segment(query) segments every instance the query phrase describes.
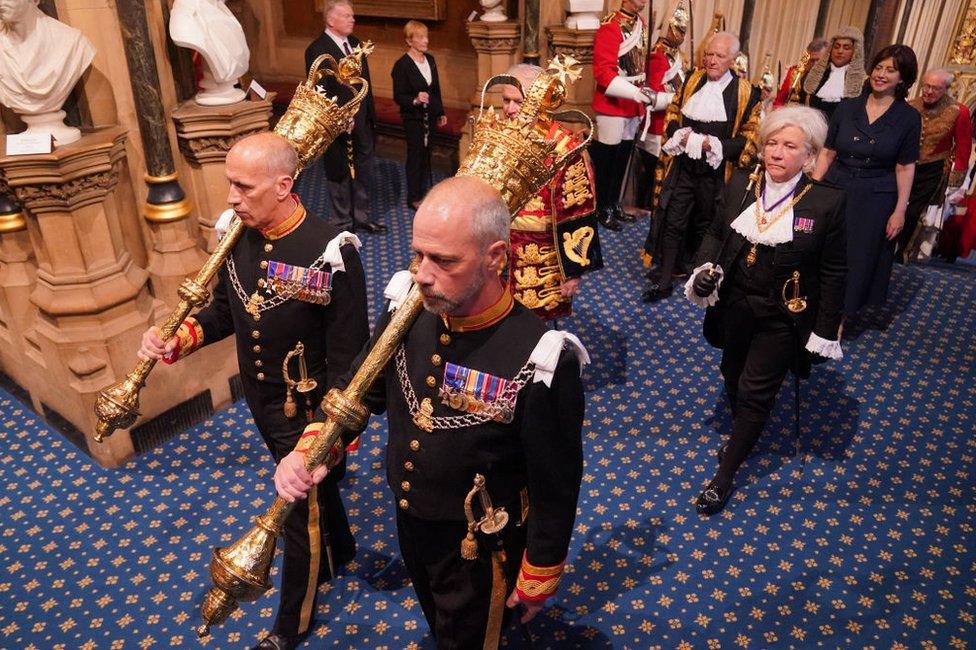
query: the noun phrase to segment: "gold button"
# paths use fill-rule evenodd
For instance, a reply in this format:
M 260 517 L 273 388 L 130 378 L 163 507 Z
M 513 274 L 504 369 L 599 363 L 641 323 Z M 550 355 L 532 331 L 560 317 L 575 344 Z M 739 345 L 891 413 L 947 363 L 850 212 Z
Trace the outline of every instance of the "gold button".
M 415 467 L 413 463 L 410 461 L 406 461 L 404 464 L 404 469 L 405 469 L 410 472 L 414 471 Z
M 265 375 L 263 372 L 259 372 L 258 374 L 257 372 L 257 378 L 259 381 L 263 381 L 265 379 Z
M 266 243 L 264 246 L 264 251 L 267 252 L 271 252 L 273 249 L 273 245 L 270 243 Z
M 258 367 L 263 367 L 263 361 L 259 359 L 255 361 L 255 366 Z
M 264 260 L 260 262 L 260 265 L 259 265 L 261 269 L 267 269 L 269 264 L 267 260 Z
M 440 366 L 442 362 L 441 356 L 437 354 L 433 354 L 431 358 L 431 363 L 435 366 Z
M 254 353 L 260 353 L 262 350 L 261 346 L 259 345 L 254 345 L 252 349 Z
M 400 499 L 398 503 L 398 505 L 401 509 L 405 510 L 409 508 L 409 502 L 405 499 Z
M 257 339 L 260 337 L 260 332 L 257 330 L 253 330 L 251 334 L 252 338 Z
M 403 491 L 405 492 L 409 492 L 411 488 L 411 484 L 407 481 L 403 481 L 400 486 Z
M 427 376 L 425 381 L 428 386 L 432 388 L 436 386 L 436 378 L 433 376 L 428 375 L 430 376 Z
M 409 444 L 411 450 L 417 452 L 420 448 L 420 444 L 419 440 L 411 440 Z
M 449 345 L 451 342 L 451 338 L 449 334 L 445 333 L 444 333 L 440 335 L 439 340 L 442 345 Z
M 258 321 L 262 318 L 261 317 L 260 313 L 255 313 L 251 316 L 253 316 L 254 321 Z
M 257 286 L 261 288 L 265 287 L 267 283 L 265 279 L 263 278 L 259 278 L 257 282 Z

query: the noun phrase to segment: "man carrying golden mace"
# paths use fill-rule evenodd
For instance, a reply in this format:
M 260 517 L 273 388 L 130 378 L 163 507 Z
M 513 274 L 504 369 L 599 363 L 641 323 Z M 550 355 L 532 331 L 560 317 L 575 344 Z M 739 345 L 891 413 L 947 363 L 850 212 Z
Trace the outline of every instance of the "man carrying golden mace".
M 526 90 L 522 113 L 513 120 L 499 119 L 492 110 L 482 110 L 472 148 L 456 178 L 443 182 L 428 195 L 415 220 L 413 271 L 396 274 L 387 289 L 391 309 L 353 366 L 357 370 L 326 395 L 321 412 L 323 422 L 309 425 L 294 451 L 281 460 L 275 478 L 279 497 L 250 532 L 226 549 L 217 549 L 210 571 L 216 585 L 205 598 L 203 615 L 208 625 L 222 622 L 240 600 L 252 600 L 266 590 L 275 537 L 288 511 L 328 474 L 323 464 L 345 432 L 347 440 L 363 429 L 370 411 L 389 410 L 388 476 L 397 499 L 402 554 L 439 647 L 497 646 L 506 598 L 510 607 L 525 605 L 527 621 L 557 589 L 571 534 L 582 467 L 580 431 L 584 409 L 579 367 L 589 358 L 574 336 L 549 330 L 527 309 L 516 304 L 498 276 L 507 253 L 509 220 L 586 142 L 568 151 L 557 151 L 553 118 L 578 70 L 572 60 L 556 62 Z M 490 490 L 496 507 L 469 527 L 464 503 L 478 474 L 485 504 Z M 513 77 L 498 77 L 488 84 L 520 84 Z M 505 527 L 505 509 L 513 514 Z
M 181 318 L 174 336 L 154 326 L 143 335 L 140 368 L 159 360 L 170 365 L 204 346 L 235 334 L 244 394 L 255 423 L 276 463 L 293 450 L 310 418 L 309 409 L 298 409 L 291 395 L 292 388 L 300 392 L 302 401 L 315 405 L 341 374 L 345 372 L 369 336 L 364 273 L 358 252 L 359 239 L 308 213 L 292 189 L 297 170 L 344 125 L 359 103 L 341 105 L 315 92 L 314 87 L 300 87 L 295 100 L 275 133 L 262 133 L 239 140 L 226 156 L 229 209 L 222 217 L 233 224 L 220 244 L 221 258 L 207 262 L 218 277 L 211 302 L 193 315 L 174 314 L 167 325 Z M 330 459 L 332 475 L 284 520 L 284 549 L 279 608 L 272 631 L 255 648 L 278 650 L 294 647 L 311 626 L 318 586 L 355 555 L 355 544 L 336 483 L 344 474 L 343 449 L 337 448 Z M 366 49 L 326 70 L 345 84 L 359 84 L 359 96 L 365 85 L 356 83 L 355 65 Z M 287 374 L 287 360 L 297 355 L 302 381 L 294 382 Z M 109 408 L 120 403 L 111 389 L 101 402 Z M 318 61 L 308 81 L 318 77 Z

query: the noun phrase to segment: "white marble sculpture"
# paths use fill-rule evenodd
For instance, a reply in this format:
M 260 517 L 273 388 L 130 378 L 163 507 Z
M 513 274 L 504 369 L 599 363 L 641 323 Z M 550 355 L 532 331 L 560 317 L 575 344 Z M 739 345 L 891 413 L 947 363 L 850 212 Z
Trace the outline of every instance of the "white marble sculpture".
M 563 5 L 568 15 L 565 24 L 567 28 L 575 30 L 595 30 L 599 28 L 604 5 L 603 0 L 563 0 Z
M 62 145 L 81 139 L 81 130 L 64 124 L 65 113 L 61 108 L 75 86 L 92 62 L 96 51 L 90 41 L 78 30 L 47 16 L 38 9 L 37 0 L 0 0 L 0 103 L 19 115 L 28 127 L 27 132 L 41 134 L 50 133 L 57 144 Z
M 225 0 L 176 0 L 172 8 L 170 24 L 170 36 L 177 45 L 195 50 L 202 56 L 204 63 L 203 79 L 199 82 L 202 89 L 195 97 L 195 101 L 202 105 L 223 105 L 235 103 L 244 99 L 246 92 L 234 86 L 248 69 L 250 53 L 242 27 L 233 14 L 225 5 Z
M 491 22 L 502 22 L 508 20 L 505 11 L 505 0 L 480 0 L 480 6 L 484 9 L 484 13 L 480 17 L 480 21 Z

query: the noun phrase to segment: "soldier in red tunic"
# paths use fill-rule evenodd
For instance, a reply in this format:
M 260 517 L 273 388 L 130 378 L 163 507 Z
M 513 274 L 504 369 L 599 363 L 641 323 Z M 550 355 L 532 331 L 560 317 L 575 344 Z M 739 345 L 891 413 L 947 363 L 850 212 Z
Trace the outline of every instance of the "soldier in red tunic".
M 648 0 L 623 0 L 620 9 L 605 17 L 594 38 L 593 53 L 593 71 L 596 85 L 592 104 L 597 128 L 595 139 L 589 147 L 596 171 L 597 208 L 600 223 L 612 230 L 619 230 L 619 220 L 630 221 L 620 205 L 620 192 L 627 165 L 646 105 L 657 106 L 657 93 L 645 86 L 646 75 L 645 71 L 648 36 L 647 27 L 640 13 L 646 6 Z
M 680 47 L 684 42 L 689 23 L 689 15 L 682 1 L 673 13 L 666 29 L 658 39 L 648 57 L 646 69 L 646 86 L 656 92 L 655 104 L 647 106 L 647 113 L 639 146 L 644 171 L 638 178 L 637 186 L 638 204 L 653 210 L 654 192 L 658 181 L 656 177 L 664 130 L 666 108 L 683 83 L 685 76 L 685 62 L 682 57 Z M 645 245 L 645 260 L 648 264 L 653 253 L 653 228 L 650 228 Z

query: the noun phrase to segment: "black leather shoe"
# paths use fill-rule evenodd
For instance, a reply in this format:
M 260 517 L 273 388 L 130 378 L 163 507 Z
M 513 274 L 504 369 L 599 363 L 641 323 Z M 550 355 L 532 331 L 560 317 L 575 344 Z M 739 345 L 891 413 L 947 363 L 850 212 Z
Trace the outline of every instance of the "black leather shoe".
M 635 222 L 637 218 L 636 215 L 629 214 L 623 209 L 622 205 L 618 203 L 614 207 L 614 217 L 619 221 L 625 223 L 631 223 Z
M 356 231 L 364 231 L 373 234 L 383 234 L 387 232 L 387 228 L 385 225 L 375 222 L 370 221 L 361 226 L 357 226 Z
M 731 481 L 723 490 L 714 480 L 700 493 L 696 501 L 696 509 L 701 515 L 709 516 L 720 512 L 725 506 L 733 490 Z
M 657 284 L 653 284 L 648 290 L 644 291 L 641 297 L 641 301 L 645 303 L 651 303 L 660 301 L 666 299 L 671 296 L 674 290 L 673 286 L 663 287 Z
M 301 641 L 304 635 L 289 636 L 276 633 L 271 633 L 263 639 L 255 646 L 250 650 L 294 650 Z
M 599 223 L 605 228 L 612 231 L 621 231 L 621 225 L 614 215 L 612 208 L 605 208 L 599 212 L 598 219 Z

